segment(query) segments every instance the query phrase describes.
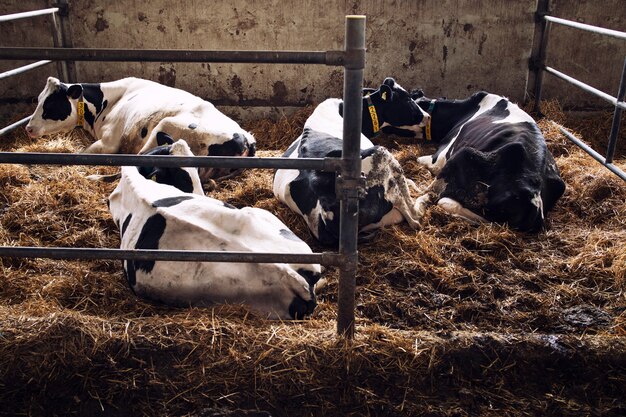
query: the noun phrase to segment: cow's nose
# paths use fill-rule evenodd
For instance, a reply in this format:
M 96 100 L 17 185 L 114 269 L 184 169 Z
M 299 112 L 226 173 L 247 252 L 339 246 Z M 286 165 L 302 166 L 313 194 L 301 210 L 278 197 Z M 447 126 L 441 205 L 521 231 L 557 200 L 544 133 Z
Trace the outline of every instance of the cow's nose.
M 28 124 L 25 128 L 26 131 L 29 136 L 33 136 L 34 132 L 34 129 L 29 125 Z

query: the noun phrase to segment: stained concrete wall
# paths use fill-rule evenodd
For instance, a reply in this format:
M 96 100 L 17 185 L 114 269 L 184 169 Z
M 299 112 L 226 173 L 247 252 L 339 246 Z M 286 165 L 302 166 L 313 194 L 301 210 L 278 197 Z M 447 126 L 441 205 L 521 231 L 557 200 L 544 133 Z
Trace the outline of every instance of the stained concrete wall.
M 364 13 L 367 17 L 367 64 L 365 72 L 365 86 L 377 86 L 385 76 L 393 76 L 406 88 L 421 87 L 431 96 L 463 97 L 479 89 L 500 93 L 520 102 L 525 97 L 528 74 L 528 61 L 533 43 L 536 0 L 367 0 L 360 1 L 257 0 L 204 1 L 127 0 L 108 2 L 100 0 L 70 0 L 71 37 L 75 47 L 130 48 L 268 50 L 331 50 L 343 48 L 344 15 Z M 342 95 L 342 68 L 321 66 L 238 64 L 128 63 L 76 62 L 78 82 L 94 82 L 112 80 L 131 75 L 150 79 L 188 90 L 213 102 L 235 117 L 245 119 L 269 109 L 285 109 L 319 102 L 328 97 Z M 567 66 L 573 61 L 574 74 L 593 72 L 597 88 L 617 89 L 614 80 L 621 67 L 612 71 L 614 55 L 624 55 L 620 40 L 591 40 L 590 50 L 577 52 L 582 43 L 568 38 L 566 34 L 554 33 L 554 44 L 561 43 L 564 49 L 550 48 L 550 58 Z M 623 0 L 585 1 L 553 1 L 556 14 L 586 22 L 623 30 L 626 13 Z M 0 25 L 0 43 L 5 46 L 52 46 L 50 18 L 40 17 Z M 28 102 L 41 90 L 47 76 L 57 74 L 55 65 L 0 82 L 0 103 Z M 0 14 L 48 7 L 50 2 L 39 0 L 9 0 L 0 4 Z M 566 89 L 546 77 L 546 97 L 557 96 L 566 104 L 583 102 L 576 93 Z M 0 62 L 0 70 L 13 66 L 15 62 Z M 595 70 L 581 69 L 586 61 L 596 66 Z M 606 74 L 598 72 L 599 68 L 610 67 Z

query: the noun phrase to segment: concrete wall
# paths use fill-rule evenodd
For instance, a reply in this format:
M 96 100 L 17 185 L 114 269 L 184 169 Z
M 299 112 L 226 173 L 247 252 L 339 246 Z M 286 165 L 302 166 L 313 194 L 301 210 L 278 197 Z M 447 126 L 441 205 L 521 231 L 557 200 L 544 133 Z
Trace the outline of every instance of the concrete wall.
M 367 14 L 367 64 L 364 81 L 367 86 L 377 86 L 385 76 L 393 76 L 406 88 L 422 87 L 431 96 L 463 97 L 479 89 L 500 93 L 521 102 L 526 90 L 528 61 L 533 43 L 535 0 L 365 0 L 361 1 L 257 0 L 204 1 L 128 0 L 108 2 L 100 0 L 70 0 L 71 37 L 75 47 L 130 48 L 268 50 L 330 50 L 343 48 L 345 14 Z M 131 75 L 150 79 L 188 90 L 213 102 L 235 117 L 246 119 L 268 109 L 284 109 L 318 102 L 330 96 L 340 96 L 342 89 L 342 68 L 296 65 L 144 63 L 109 63 L 77 62 L 76 66 L 78 82 L 93 82 L 111 80 Z M 609 91 L 616 90 L 614 70 L 606 74 L 584 69 L 575 59 L 611 66 L 604 55 L 619 55 L 621 42 L 612 40 L 591 41 L 590 51 L 573 53 L 571 39 L 564 40 L 554 31 L 554 44 L 560 42 L 566 46 L 562 52 L 550 47 L 551 58 L 556 53 L 556 60 L 574 61 L 575 71 L 592 72 L 599 88 L 609 83 Z M 590 23 L 621 29 L 626 13 L 622 0 L 584 1 L 553 1 L 556 10 L 562 17 L 575 18 L 580 14 Z M 0 43 L 5 46 L 52 46 L 50 18 L 40 17 L 34 19 L 0 24 Z M 0 82 L 0 104 L 32 100 L 42 88 L 47 76 L 57 74 L 55 65 Z M 0 14 L 48 7 L 50 3 L 44 0 L 9 0 L 0 4 Z M 563 88 L 547 78 L 546 97 L 557 96 L 569 104 L 574 93 L 561 94 Z M 0 62 L 0 69 L 8 68 L 15 63 Z

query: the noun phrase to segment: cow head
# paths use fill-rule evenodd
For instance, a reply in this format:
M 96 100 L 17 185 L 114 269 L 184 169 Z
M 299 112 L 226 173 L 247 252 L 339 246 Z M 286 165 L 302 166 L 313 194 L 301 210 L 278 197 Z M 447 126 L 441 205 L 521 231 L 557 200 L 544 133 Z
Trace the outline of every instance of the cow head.
M 370 137 L 377 133 L 376 126 L 376 117 L 380 129 L 386 133 L 390 133 L 399 135 L 412 137 L 417 135 L 426 124 L 430 116 L 416 104 L 409 93 L 403 88 L 392 78 L 388 77 L 377 90 L 368 89 L 364 89 L 365 94 L 363 105 L 363 135 Z
M 38 104 L 25 129 L 28 135 L 33 138 L 55 133 L 71 131 L 76 125 L 78 120 L 76 106 L 77 101 L 82 94 L 82 88 L 80 84 L 67 85 L 59 81 L 57 78 L 49 77 L 45 87 L 38 97 Z
M 542 158 L 546 163 L 543 170 L 538 172 L 529 161 L 538 155 L 530 155 L 522 144 L 512 142 L 492 152 L 482 152 L 472 148 L 464 148 L 457 153 L 447 162 L 439 176 L 446 179 L 446 185 L 441 197 L 457 198 L 461 204 L 489 221 L 508 224 L 511 228 L 525 232 L 536 232 L 543 228 L 546 214 L 563 192 L 565 187 L 557 172 L 550 170 L 548 157 Z
M 158 183 L 174 186 L 184 192 L 199 194 L 204 195 L 197 168 L 193 167 L 163 167 L 141 166 L 137 168 L 145 178 L 150 179 Z M 164 133 L 160 132 L 157 136 L 158 146 L 142 154 L 145 155 L 164 155 L 187 156 L 193 156 L 193 154 L 185 141 L 181 139 L 175 142 L 170 136 Z

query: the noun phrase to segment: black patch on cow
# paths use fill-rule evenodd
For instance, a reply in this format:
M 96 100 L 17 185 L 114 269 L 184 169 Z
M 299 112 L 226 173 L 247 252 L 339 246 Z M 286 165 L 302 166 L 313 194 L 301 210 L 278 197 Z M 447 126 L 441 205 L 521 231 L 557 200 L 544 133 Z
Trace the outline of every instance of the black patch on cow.
M 280 231 L 280 235 L 286 239 L 298 242 L 302 242 L 302 240 L 290 230 L 288 229 L 281 229 Z
M 162 146 L 167 145 L 171 145 L 175 142 L 171 136 L 164 132 L 161 131 L 156 133 L 156 135 L 157 145 Z M 168 148 L 168 155 L 169 153 L 169 149 L 171 149 L 172 148 Z
M 256 143 L 253 142 L 248 144 L 248 157 L 252 157 L 256 155 Z
M 366 225 L 373 224 L 380 222 L 384 216 L 386 214 L 393 209 L 393 204 L 385 199 L 385 190 L 383 185 L 379 185 L 368 188 L 365 198 L 359 199 L 359 228 L 365 227 Z
M 174 196 L 176 197 L 161 198 L 163 199 L 155 200 L 152 204 L 152 206 L 156 208 L 163 207 L 171 207 L 181 203 L 181 202 L 189 200 L 195 198 L 191 196 Z
M 165 217 L 157 213 L 147 219 L 141 231 L 134 249 L 159 249 L 159 241 L 163 234 L 167 223 Z M 149 273 L 154 269 L 155 261 L 150 260 L 146 261 L 140 260 L 142 261 L 128 261 L 134 263 L 134 267 L 147 273 Z
M 67 85 L 61 84 L 56 91 L 46 97 L 43 104 L 43 109 L 42 118 L 45 120 L 58 120 L 56 121 L 64 120 L 71 114 L 72 110 L 70 102 L 67 96 Z
M 314 271 L 307 270 L 302 268 L 298 268 L 296 272 L 304 278 L 308 284 L 312 287 L 318 282 L 321 277 L 321 274 Z
M 121 229 L 121 236 L 122 238 L 125 232 L 132 218 L 132 213 L 129 213 L 128 215 L 123 222 Z
M 181 168 L 153 167 L 142 166 L 138 168 L 139 173 L 147 179 L 153 180 L 161 184 L 165 184 L 173 186 L 184 192 L 193 193 L 193 183 L 191 177 L 188 172 Z M 144 153 L 144 155 L 171 155 L 171 145 L 163 145 L 154 148 Z M 159 135 L 160 131 L 157 135 L 157 140 L 159 140 Z M 161 137 L 170 137 L 165 134 Z
M 293 299 L 289 306 L 289 313 L 292 318 L 298 320 L 303 319 L 307 316 L 313 313 L 316 306 L 315 300 L 307 301 L 300 297 L 296 295 Z
M 88 106 L 85 106 L 85 119 L 92 129 L 96 118 L 96 116 L 100 115 L 103 110 L 106 106 L 103 100 L 104 98 L 104 94 L 101 88 L 101 85 L 97 83 L 84 83 L 80 85 L 83 87 L 83 96 L 86 101 L 94 105 L 96 112 L 95 116 L 89 109 Z
M 222 202 L 224 207 L 231 209 L 237 209 L 236 207 L 231 204 L 230 204 L 226 202 Z
M 197 128 L 198 125 L 196 123 L 192 123 L 188 125 L 188 128 L 193 130 Z
M 143 127 L 140 134 L 141 136 L 141 138 L 145 138 L 148 132 L 148 131 L 147 127 Z
M 248 146 L 246 138 L 242 135 L 238 133 L 234 133 L 232 139 L 225 142 L 221 144 L 214 144 L 209 146 L 208 151 L 208 156 L 239 156 L 243 154 Z

